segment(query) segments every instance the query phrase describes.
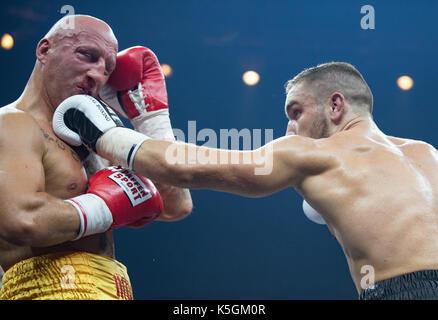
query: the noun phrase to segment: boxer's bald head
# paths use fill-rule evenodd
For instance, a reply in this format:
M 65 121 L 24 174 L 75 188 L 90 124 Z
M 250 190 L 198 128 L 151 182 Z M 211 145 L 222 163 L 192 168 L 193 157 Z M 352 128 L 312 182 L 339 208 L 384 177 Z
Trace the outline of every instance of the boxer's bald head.
M 117 45 L 117 40 L 111 28 L 108 24 L 101 20 L 97 18 L 91 16 L 85 15 L 69 15 L 65 16 L 55 23 L 45 36 L 44 38 L 51 39 L 56 43 L 62 40 L 75 37 L 82 32 L 93 32 L 98 34 L 104 38 L 108 43 L 109 45 L 113 44 Z
M 35 69 L 42 87 L 42 93 L 50 106 L 53 110 L 65 99 L 76 94 L 88 94 L 96 97 L 115 67 L 118 45 L 117 40 L 110 26 L 102 20 L 86 15 L 70 15 L 62 18 L 53 26 L 39 43 L 36 50 L 37 64 Z

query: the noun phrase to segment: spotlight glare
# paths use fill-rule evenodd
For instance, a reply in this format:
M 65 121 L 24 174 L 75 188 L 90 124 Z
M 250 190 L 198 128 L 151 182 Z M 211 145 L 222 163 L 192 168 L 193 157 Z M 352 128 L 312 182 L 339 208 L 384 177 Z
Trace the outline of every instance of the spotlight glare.
M 245 72 L 242 77 L 244 83 L 249 86 L 253 86 L 257 84 L 259 82 L 260 78 L 259 74 L 256 72 L 251 70 Z
M 162 63 L 161 68 L 165 77 L 170 77 L 172 75 L 173 71 L 171 67 L 169 67 L 171 66 L 167 64 L 163 64 Z
M 6 33 L 2 36 L 1 41 L 1 47 L 6 50 L 10 50 L 12 48 L 14 44 L 14 40 L 12 36 L 10 34 Z
M 397 81 L 397 85 L 398 85 L 400 89 L 405 90 L 403 91 L 409 90 L 413 87 L 413 83 L 414 83 L 412 78 L 408 76 L 404 75 L 404 76 L 399 77 Z

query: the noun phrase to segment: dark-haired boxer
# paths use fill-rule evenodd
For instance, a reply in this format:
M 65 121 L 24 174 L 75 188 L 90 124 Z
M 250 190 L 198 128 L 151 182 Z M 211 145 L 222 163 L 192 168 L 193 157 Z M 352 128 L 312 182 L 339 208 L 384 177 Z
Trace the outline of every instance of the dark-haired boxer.
M 172 221 L 183 218 L 190 213 L 192 205 L 188 190 L 162 185 L 156 188 L 151 181 L 127 169 L 112 167 L 101 170 L 104 163 L 94 155 L 84 158 L 84 148 L 72 148 L 56 136 L 52 129 L 52 115 L 59 103 L 72 95 L 83 94 L 97 96 L 115 68 L 118 48 L 117 41 L 111 29 L 104 21 L 88 16 L 66 16 L 55 24 L 48 33 L 38 44 L 36 52 L 37 61 L 23 94 L 14 102 L 0 109 L 0 241 L 0 264 L 5 270 L 0 299 L 133 299 L 132 290 L 126 267 L 115 259 L 113 238 L 111 231 L 124 225 L 136 228 L 146 225 L 153 220 Z
M 438 299 L 438 173 L 438 151 L 432 146 L 424 142 L 388 136 L 377 127 L 372 116 L 373 99 L 371 91 L 361 74 L 351 64 L 335 62 L 317 66 L 303 71 L 287 83 L 285 110 L 288 120 L 287 135 L 253 151 L 236 151 L 220 150 L 154 139 L 139 135 L 131 134 L 131 130 L 111 124 L 98 114 L 94 115 L 89 112 L 90 103 L 78 96 L 72 97 L 63 102 L 55 113 L 55 132 L 74 143 L 91 140 L 100 156 L 133 168 L 138 172 L 155 180 L 182 187 L 211 189 L 251 197 L 262 197 L 289 187 L 294 187 L 321 216 L 342 247 L 347 259 L 353 280 L 362 299 Z M 65 111 L 75 108 L 81 126 L 67 128 L 63 122 L 72 121 Z M 91 122 L 96 129 L 92 138 L 84 128 L 89 129 Z

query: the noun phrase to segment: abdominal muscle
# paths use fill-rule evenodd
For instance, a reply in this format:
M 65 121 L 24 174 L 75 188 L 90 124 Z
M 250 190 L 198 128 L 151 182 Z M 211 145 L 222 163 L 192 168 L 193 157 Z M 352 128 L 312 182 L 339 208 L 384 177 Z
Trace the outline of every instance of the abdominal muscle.
M 13 245 L 2 240 L 0 240 L 0 264 L 6 273 L 6 271 L 15 264 L 21 261 L 35 256 L 39 256 L 47 254 L 62 252 L 69 252 L 76 251 L 87 252 L 104 256 L 111 258 L 115 258 L 113 237 L 112 232 L 109 231 L 104 233 L 94 235 L 75 241 L 69 242 L 49 247 L 22 247 Z
M 376 135 L 366 139 L 352 135 L 347 136 L 338 144 L 342 150 L 337 150 L 339 165 L 331 171 L 306 179 L 300 191 L 312 206 L 319 211 L 326 221 L 329 228 L 342 247 L 347 259 L 352 277 L 359 292 L 366 286 L 368 280 L 378 281 L 402 274 L 420 270 L 438 269 L 438 200 L 438 159 L 432 156 L 435 151 L 424 143 L 399 139 L 385 139 Z

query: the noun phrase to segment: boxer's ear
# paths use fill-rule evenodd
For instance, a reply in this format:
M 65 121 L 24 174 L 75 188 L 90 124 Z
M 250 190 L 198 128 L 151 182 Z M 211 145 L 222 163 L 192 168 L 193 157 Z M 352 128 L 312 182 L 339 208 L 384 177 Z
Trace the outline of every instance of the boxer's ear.
M 334 92 L 330 97 L 330 110 L 329 115 L 331 120 L 336 124 L 342 119 L 342 116 L 344 111 L 345 103 L 345 99 L 342 93 L 338 92 Z
M 50 48 L 51 43 L 50 42 L 48 39 L 44 38 L 39 41 L 39 42 L 36 49 L 36 55 L 37 59 L 40 63 L 45 64 L 47 60 L 47 54 Z

